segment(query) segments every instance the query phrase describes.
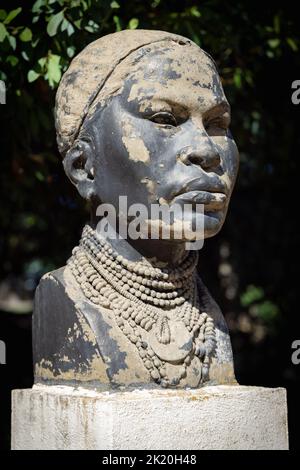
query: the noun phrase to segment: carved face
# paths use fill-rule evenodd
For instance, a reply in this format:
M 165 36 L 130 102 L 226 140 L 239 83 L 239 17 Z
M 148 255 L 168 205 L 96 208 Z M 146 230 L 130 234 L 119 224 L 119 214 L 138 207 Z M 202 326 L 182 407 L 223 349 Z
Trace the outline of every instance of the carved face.
M 131 68 L 122 88 L 102 107 L 98 110 L 85 126 L 85 131 L 92 136 L 94 156 L 94 192 L 100 201 L 113 204 L 117 208 L 119 195 L 127 196 L 128 204 L 141 203 L 150 208 L 150 203 L 204 203 L 204 219 L 205 237 L 213 236 L 220 230 L 225 218 L 238 167 L 238 151 L 228 127 L 230 122 L 230 109 L 222 88 L 219 76 L 212 61 L 200 50 L 195 53 L 195 47 L 190 55 L 182 55 L 180 45 L 155 45 L 150 51 L 140 57 Z M 186 218 L 192 221 L 199 216 L 193 206 Z

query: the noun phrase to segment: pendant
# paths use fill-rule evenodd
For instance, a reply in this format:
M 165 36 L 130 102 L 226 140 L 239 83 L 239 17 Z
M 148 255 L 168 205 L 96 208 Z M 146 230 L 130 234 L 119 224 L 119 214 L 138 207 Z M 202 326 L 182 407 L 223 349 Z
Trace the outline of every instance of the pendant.
M 167 320 L 162 319 L 160 323 L 159 321 L 154 328 L 153 327 L 149 333 L 145 332 L 145 336 L 149 345 L 160 359 L 172 363 L 182 362 L 192 350 L 193 346 L 193 337 L 182 321 L 178 321 L 167 319 Z M 164 324 L 164 334 L 170 336 L 170 341 L 166 343 L 159 341 L 162 333 L 162 324 Z M 168 326 L 166 328 L 166 321 Z
M 159 342 L 163 344 L 167 344 L 170 343 L 171 339 L 171 333 L 168 321 L 168 317 L 167 316 L 163 316 L 158 319 L 157 323 L 157 327 L 155 332 L 157 338 Z

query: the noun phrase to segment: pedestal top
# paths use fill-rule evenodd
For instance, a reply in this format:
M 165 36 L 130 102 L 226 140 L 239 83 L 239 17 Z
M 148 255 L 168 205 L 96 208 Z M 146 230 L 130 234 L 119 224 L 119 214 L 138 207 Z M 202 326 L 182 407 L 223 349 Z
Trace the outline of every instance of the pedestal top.
M 136 389 L 131 391 L 101 392 L 94 390 L 64 386 L 55 386 L 35 385 L 33 389 L 17 390 L 13 391 L 12 425 L 12 449 L 19 449 L 147 449 L 179 450 L 184 449 L 288 449 L 287 410 L 285 389 L 242 386 L 209 386 L 198 389 L 181 390 L 145 389 Z

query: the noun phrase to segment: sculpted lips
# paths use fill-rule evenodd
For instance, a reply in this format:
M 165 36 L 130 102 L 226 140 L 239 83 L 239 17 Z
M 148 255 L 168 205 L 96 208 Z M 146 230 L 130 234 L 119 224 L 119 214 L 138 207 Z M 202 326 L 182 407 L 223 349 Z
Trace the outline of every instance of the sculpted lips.
M 220 210 L 224 208 L 226 201 L 226 195 L 223 193 L 214 193 L 206 191 L 190 191 L 177 196 L 172 200 L 172 204 L 176 203 L 185 204 L 183 203 L 196 204 L 204 204 L 205 208 L 205 211 L 209 211 Z
M 193 204 L 204 204 L 205 208 L 205 211 L 215 211 L 223 209 L 226 203 L 227 198 L 224 184 L 221 180 L 215 181 L 217 180 L 203 182 L 202 178 L 200 182 L 199 179 L 190 182 L 185 185 L 185 190 L 177 194 L 172 200 L 172 204 L 177 203 L 182 204 L 186 203 Z

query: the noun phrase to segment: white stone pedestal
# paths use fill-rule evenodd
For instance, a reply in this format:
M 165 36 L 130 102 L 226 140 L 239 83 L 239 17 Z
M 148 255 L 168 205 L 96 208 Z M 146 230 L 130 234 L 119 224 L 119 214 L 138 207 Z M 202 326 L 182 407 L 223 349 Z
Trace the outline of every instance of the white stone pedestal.
M 279 388 L 273 389 L 257 387 L 235 386 L 215 386 L 194 390 L 137 390 L 129 392 L 99 392 L 62 386 L 34 386 L 33 389 L 13 390 L 12 413 L 12 449 L 80 449 L 157 450 L 236 449 L 288 449 L 287 410 L 285 389 Z

